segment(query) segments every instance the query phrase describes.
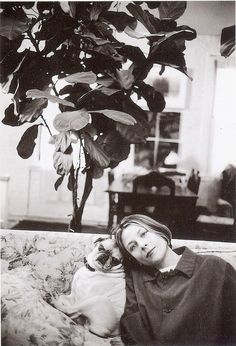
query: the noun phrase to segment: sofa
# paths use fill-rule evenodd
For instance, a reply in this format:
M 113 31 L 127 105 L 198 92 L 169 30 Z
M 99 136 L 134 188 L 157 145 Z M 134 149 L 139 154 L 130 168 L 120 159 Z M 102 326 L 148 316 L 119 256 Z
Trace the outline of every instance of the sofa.
M 102 235 L 75 233 L 33 231 L 11 230 L 1 230 L 1 264 L 2 320 L 2 346 L 26 346 L 30 345 L 47 346 L 71 346 L 118 345 L 120 341 L 116 338 L 101 338 L 92 334 L 81 324 L 77 324 L 65 314 L 53 307 L 50 303 L 50 297 L 63 293 L 69 293 L 71 281 L 75 271 L 83 265 L 84 256 L 89 253 L 93 246 L 93 242 Z M 172 244 L 174 248 L 185 245 L 194 251 L 203 254 L 213 254 L 221 257 L 230 263 L 236 268 L 236 244 L 215 242 L 183 240 L 174 239 Z

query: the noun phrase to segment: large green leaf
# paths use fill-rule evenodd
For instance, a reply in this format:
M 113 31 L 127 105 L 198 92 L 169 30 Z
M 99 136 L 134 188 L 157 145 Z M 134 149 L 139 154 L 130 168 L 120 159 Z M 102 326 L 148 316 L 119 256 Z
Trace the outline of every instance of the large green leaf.
M 102 45 L 108 43 L 110 43 L 110 41 L 106 39 L 106 40 L 100 37 L 98 37 L 94 34 L 89 32 L 84 33 L 86 34 L 81 34 L 79 30 L 75 30 L 75 33 L 78 33 L 81 37 L 85 38 L 89 38 L 90 39 L 97 45 Z
M 19 122 L 19 118 L 14 112 L 14 105 L 12 102 L 5 110 L 5 116 L 2 120 L 2 123 L 5 125 L 14 126 L 12 127 L 22 125 Z
M 77 130 L 77 131 L 85 127 L 89 122 L 90 117 L 88 112 L 85 108 L 80 110 L 69 112 L 64 112 L 57 115 L 56 116 L 53 123 L 56 130 L 60 132 L 63 132 L 71 130 Z
M 141 33 L 135 30 L 134 30 L 127 26 L 124 31 L 127 35 L 131 37 L 136 39 L 140 39 L 152 37 L 156 37 L 160 38 L 165 36 L 165 34 L 163 33 L 151 33 L 153 34 L 147 33 L 148 34 Z
M 20 122 L 24 123 L 25 122 L 32 122 L 36 120 L 42 113 L 44 108 L 47 106 L 48 102 L 47 100 L 43 99 L 36 99 L 34 100 L 28 100 L 25 102 L 23 110 L 20 113 L 19 118 Z
M 11 84 L 15 74 L 20 68 L 27 54 L 25 54 L 16 67 L 12 72 L 13 73 L 9 74 L 6 81 L 2 83 L 2 87 L 5 93 L 9 93 L 10 91 Z
M 158 48 L 159 50 L 159 46 L 164 44 L 168 41 L 170 41 L 172 40 L 177 44 L 181 51 L 185 50 L 185 47 L 184 40 L 191 40 L 195 38 L 196 38 L 196 31 L 187 26 L 183 26 L 176 28 L 179 29 L 171 32 L 169 32 L 164 34 L 162 38 L 161 37 L 158 41 L 153 43 L 153 46 L 151 50 L 151 54 L 150 55 L 154 54 L 154 53 Z
M 88 135 L 84 134 L 84 144 L 85 148 L 89 155 L 92 160 L 96 162 L 99 166 L 105 168 L 109 166 L 110 160 L 110 159 L 104 151 L 99 145 L 99 144 L 91 139 Z
M 182 16 L 186 9 L 186 1 L 161 1 L 161 3 L 159 7 L 158 8 L 160 14 L 160 18 L 163 19 L 165 19 L 170 18 L 175 20 Z
M 184 73 L 186 73 L 186 65 L 182 47 L 183 39 L 179 39 L 181 40 L 181 45 L 176 41 L 171 40 L 167 40 L 161 44 L 155 43 L 159 46 L 156 48 L 154 43 L 153 48 L 152 50 L 151 50 L 149 58 L 152 63 L 157 64 L 168 66 L 172 67 L 179 70 Z
M 60 132 L 59 134 L 52 136 L 50 143 L 53 143 L 55 146 L 55 150 L 58 151 L 65 153 L 70 146 L 71 146 L 72 140 L 69 132 Z
M 109 96 L 114 94 L 122 90 L 120 89 L 116 89 L 105 87 L 98 87 L 100 88 L 96 88 L 99 90 L 106 95 L 107 95 Z
M 108 155 L 112 161 L 120 162 L 124 160 L 128 157 L 130 150 L 130 145 L 121 135 L 118 131 L 114 130 L 100 136 L 98 136 L 97 141 Z
M 94 179 L 98 179 L 102 177 L 104 172 L 104 168 L 101 167 L 94 163 L 93 168 L 93 177 Z
M 127 142 L 136 144 L 139 143 L 145 143 L 146 139 L 147 138 L 149 134 L 149 130 L 145 127 L 143 127 L 142 123 L 138 121 L 133 127 L 118 123 L 116 125 L 116 129 Z
M 136 121 L 130 114 L 123 112 L 115 110 L 105 109 L 101 109 L 103 110 L 89 111 L 91 113 L 101 113 L 105 115 L 107 117 L 117 122 L 128 125 L 133 125 L 137 122 Z
M 118 52 L 133 62 L 134 62 L 140 65 L 145 64 L 146 60 L 146 58 L 142 51 L 139 47 L 137 47 L 130 45 L 126 45 L 118 49 Z
M 115 61 L 120 62 L 124 62 L 124 60 L 123 56 L 118 53 L 116 49 L 113 45 L 109 43 L 110 44 L 106 44 L 99 46 L 97 46 L 93 48 L 93 51 L 99 53 L 112 59 Z M 100 57 L 102 60 L 102 56 Z
M 147 101 L 147 104 L 151 112 L 162 112 L 165 107 L 166 103 L 164 98 L 162 94 L 154 89 L 153 87 L 142 82 L 141 84 L 140 82 L 139 90 L 144 99 Z
M 131 26 L 129 27 L 135 28 L 137 24 L 136 20 L 131 15 L 130 17 L 127 13 L 123 12 L 106 11 L 102 16 L 105 19 L 116 28 L 118 32 L 122 32 L 126 26 Z
M 81 83 L 92 84 L 96 82 L 97 81 L 97 77 L 96 74 L 91 71 L 87 71 L 89 72 L 79 72 L 69 75 L 63 79 L 69 83 Z
M 227 57 L 231 55 L 234 52 L 235 48 L 235 25 L 233 26 L 227 27 L 222 29 L 221 38 L 221 43 L 220 54 L 225 57 Z
M 48 92 L 39 90 L 37 89 L 31 89 L 26 92 L 26 96 L 29 98 L 33 98 L 38 99 L 45 98 L 50 101 L 54 103 L 58 103 L 66 106 L 73 107 L 74 107 L 74 105 L 73 103 L 66 100 L 50 94 Z
M 17 146 L 17 151 L 20 157 L 21 157 L 24 159 L 28 159 L 32 154 L 34 150 L 35 144 L 36 146 L 35 139 L 37 138 L 38 134 L 38 126 L 41 126 L 38 124 L 30 127 L 25 131 L 20 140 L 20 141 Z
M 56 152 L 55 150 L 53 157 L 53 162 L 54 167 L 56 170 L 57 174 L 62 175 L 69 174 L 71 167 L 73 163 L 73 159 L 71 154 L 67 154 L 60 152 Z
M 6 11 L 3 11 L 0 15 L 0 35 L 6 37 L 10 40 L 12 40 L 18 37 L 24 32 L 28 30 L 30 19 L 23 15 L 19 17 L 9 16 L 4 13 Z
M 131 89 L 132 86 L 134 81 L 133 68 L 134 70 L 134 64 L 132 64 L 129 68 L 128 70 L 116 70 L 116 78 L 120 85 L 123 89 L 127 90 Z
M 155 34 L 159 31 L 161 30 L 161 24 L 159 19 L 157 18 L 156 18 L 146 10 L 144 10 L 138 5 L 133 3 L 129 3 L 127 6 L 127 8 L 132 15 L 147 28 L 150 33 Z
M 110 77 L 100 77 L 97 79 L 97 83 L 100 85 L 104 85 L 103 86 L 107 87 L 111 86 L 114 82 L 114 80 Z
M 70 1 L 66 2 L 68 1 L 60 1 L 60 6 L 64 12 L 69 14 L 70 16 L 74 18 L 76 13 L 76 3 Z
M 65 175 L 61 175 L 63 176 L 60 176 L 57 180 L 54 185 L 55 190 L 57 191 L 59 187 L 62 183 Z
M 111 5 L 111 2 L 97 1 L 96 2 L 92 2 L 89 11 L 90 16 L 90 20 L 95 22 L 95 20 L 96 22 L 103 11 L 108 10 Z
M 141 109 L 138 105 L 133 102 L 130 98 L 127 97 L 122 100 L 119 101 L 122 103 L 122 108 L 131 114 L 135 118 L 136 122 L 137 123 L 132 126 L 128 126 L 124 124 L 118 123 L 116 123 L 116 128 L 125 140 L 126 140 L 130 143 L 138 143 L 145 142 L 145 141 L 148 136 L 150 131 L 150 127 L 148 122 L 147 119 L 147 115 L 145 111 Z

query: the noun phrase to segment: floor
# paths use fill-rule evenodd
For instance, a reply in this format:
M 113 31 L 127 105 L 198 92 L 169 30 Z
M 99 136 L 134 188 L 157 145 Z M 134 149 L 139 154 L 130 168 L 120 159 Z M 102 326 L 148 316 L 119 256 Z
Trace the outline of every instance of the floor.
M 35 230 L 50 231 L 63 232 L 67 232 L 68 224 L 61 223 L 39 222 L 38 221 L 22 220 L 11 229 L 28 230 Z M 204 240 L 216 241 L 231 242 L 236 242 L 236 237 L 232 238 L 233 237 L 228 237 L 226 233 L 219 232 L 215 233 L 210 233 L 203 230 L 195 231 L 194 235 L 187 237 L 185 232 L 183 236 L 178 236 L 177 238 L 187 239 Z M 107 230 L 106 226 L 82 225 L 82 233 L 106 234 L 108 234 L 108 230 Z
M 50 231 L 63 232 L 67 232 L 68 226 L 68 224 L 60 223 L 40 222 L 36 221 L 24 220 L 22 221 L 21 221 L 13 227 L 12 228 L 12 229 L 25 230 L 35 230 Z M 105 226 L 84 225 L 83 227 L 82 225 L 82 233 L 107 234 L 108 232 Z

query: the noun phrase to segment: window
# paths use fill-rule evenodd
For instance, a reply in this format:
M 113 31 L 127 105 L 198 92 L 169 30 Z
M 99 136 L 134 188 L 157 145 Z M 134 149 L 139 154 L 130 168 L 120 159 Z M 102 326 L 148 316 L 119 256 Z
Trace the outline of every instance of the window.
M 154 114 L 148 111 L 148 115 L 151 126 L 150 136 L 145 144 L 136 144 L 135 147 L 134 163 L 136 166 L 140 166 L 144 167 L 148 169 L 153 169 L 162 167 L 171 168 L 176 168 L 178 159 L 179 141 L 180 124 L 181 118 L 181 114 L 177 112 L 165 112 Z

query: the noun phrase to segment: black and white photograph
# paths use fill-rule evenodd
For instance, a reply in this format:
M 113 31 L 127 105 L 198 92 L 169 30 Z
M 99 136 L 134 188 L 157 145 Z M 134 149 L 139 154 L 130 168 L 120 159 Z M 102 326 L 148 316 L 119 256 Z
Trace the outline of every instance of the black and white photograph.
M 236 116 L 235 1 L 39 1 L 26 1 L 0 1 L 0 205 L 1 255 L 1 346 L 236 346 Z

